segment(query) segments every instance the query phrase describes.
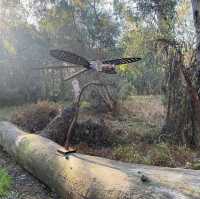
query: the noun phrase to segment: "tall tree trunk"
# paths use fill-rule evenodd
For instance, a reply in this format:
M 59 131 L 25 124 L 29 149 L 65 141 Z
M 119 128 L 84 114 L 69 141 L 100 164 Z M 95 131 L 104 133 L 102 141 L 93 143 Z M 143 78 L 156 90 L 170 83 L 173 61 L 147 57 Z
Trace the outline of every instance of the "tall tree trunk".
M 196 29 L 197 46 L 196 50 L 197 66 L 197 70 L 200 71 L 200 0 L 192 0 L 193 16 L 195 29 Z M 195 138 L 198 143 L 198 146 L 200 146 L 200 100 L 198 95 L 198 91 L 196 91 L 196 96 L 192 97 L 194 98 L 193 102 L 194 116 L 194 124 L 196 128 L 196 131 Z M 196 85 L 196 87 L 199 91 L 200 85 Z
M 168 51 L 167 60 L 160 61 L 164 65 L 166 65 L 165 70 L 165 89 L 166 89 L 164 94 L 167 100 L 167 111 L 164 125 L 161 132 L 169 138 L 172 139 L 177 132 L 180 131 L 181 126 L 180 124 L 181 118 L 178 117 L 182 114 L 180 114 L 181 106 L 180 100 L 182 95 L 183 96 L 181 80 L 180 69 L 178 61 L 178 54 L 170 51 Z M 172 32 L 172 27 L 173 21 L 172 23 L 173 16 L 170 17 L 169 14 L 168 8 L 165 6 L 168 5 L 165 0 L 161 0 L 156 3 L 157 10 L 158 26 L 159 30 L 158 43 L 164 44 L 164 48 L 166 45 L 165 41 L 169 41 L 174 40 Z
M 180 144 L 198 147 L 200 146 L 200 103 L 197 91 L 193 84 L 192 79 L 192 74 L 190 70 L 186 70 L 183 59 L 182 48 L 173 38 L 167 35 L 165 31 L 167 30 L 165 24 L 163 24 L 163 19 L 164 17 L 162 9 L 160 15 L 158 15 L 158 19 L 160 19 L 160 29 L 162 33 L 163 40 L 166 40 L 167 42 L 164 41 L 165 45 L 165 48 L 167 43 L 170 47 L 168 50 L 168 63 L 170 66 L 168 71 L 169 75 L 167 87 L 168 108 L 167 114 L 166 121 L 162 132 L 166 134 L 166 136 L 170 138 L 170 141 L 174 140 Z M 200 66 L 200 17 L 199 13 L 200 9 L 200 0 L 192 0 L 193 7 L 194 19 L 197 35 L 197 54 L 198 66 Z M 170 52 L 171 47 L 175 49 Z M 183 86 L 186 85 L 186 87 Z
M 191 0 L 192 4 L 193 12 L 194 25 L 196 30 L 197 44 L 197 62 L 199 70 L 200 68 L 200 0 Z

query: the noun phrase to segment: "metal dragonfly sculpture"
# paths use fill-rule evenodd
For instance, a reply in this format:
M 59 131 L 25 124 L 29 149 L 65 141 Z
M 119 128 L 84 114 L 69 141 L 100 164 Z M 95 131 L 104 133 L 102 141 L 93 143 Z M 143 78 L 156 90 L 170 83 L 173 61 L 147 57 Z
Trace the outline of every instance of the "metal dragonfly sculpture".
M 117 73 L 116 68 L 117 65 L 119 65 L 131 63 L 141 60 L 141 58 L 137 57 L 121 58 L 109 60 L 105 60 L 101 61 L 99 60 L 93 61 L 89 61 L 85 58 L 74 53 L 68 51 L 56 49 L 52 50 L 50 50 L 50 55 L 55 58 L 61 61 L 63 61 L 74 65 L 68 66 L 70 65 L 57 66 L 49 66 L 45 67 L 35 68 L 33 69 L 60 69 L 78 67 L 83 67 L 84 69 L 77 72 L 72 75 L 65 80 L 68 80 L 73 78 L 76 76 L 77 76 L 82 73 L 91 70 L 99 72 L 101 72 L 109 74 L 115 74 Z
M 50 55 L 55 58 L 61 61 L 63 61 L 72 64 L 72 65 L 53 66 L 49 66 L 37 68 L 33 68 L 36 69 L 42 70 L 47 69 L 55 69 L 55 70 L 68 68 L 79 67 L 83 67 L 84 69 L 77 72 L 73 74 L 65 80 L 68 80 L 73 78 L 86 71 L 92 71 L 101 72 L 109 74 L 115 74 L 117 73 L 116 66 L 119 65 L 131 63 L 141 60 L 141 58 L 133 57 L 127 58 L 123 58 L 108 60 L 101 61 L 99 60 L 93 61 L 89 61 L 83 57 L 71 52 L 63 50 L 55 49 L 54 50 L 50 50 Z M 76 152 L 76 149 L 69 149 L 69 142 L 71 135 L 71 130 L 73 126 L 77 119 L 78 111 L 76 113 L 72 121 L 68 130 L 66 143 L 65 144 L 66 151 L 62 151 L 58 150 L 57 152 L 62 155 L 64 155 L 67 159 L 67 155 Z M 78 109 L 79 105 L 79 101 L 77 104 L 75 102 L 76 110 L 79 110 Z M 87 84 L 84 88 L 88 85 L 90 84 Z

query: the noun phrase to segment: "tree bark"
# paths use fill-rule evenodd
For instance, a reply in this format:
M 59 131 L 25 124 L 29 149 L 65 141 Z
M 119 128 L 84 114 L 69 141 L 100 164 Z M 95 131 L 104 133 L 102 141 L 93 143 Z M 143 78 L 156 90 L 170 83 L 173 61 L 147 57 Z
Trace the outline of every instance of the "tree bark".
M 60 70 L 59 72 L 60 78 L 60 92 L 59 97 L 60 95 L 60 99 L 63 99 L 61 100 L 65 99 L 65 90 L 64 75 L 64 70 Z
M 6 122 L 0 122 L 0 145 L 11 155 L 15 157 L 18 163 L 53 190 L 57 191 L 64 199 L 142 199 L 198 199 L 200 196 L 200 171 L 196 171 L 180 169 L 175 169 L 155 167 L 151 166 L 137 165 L 119 162 L 106 159 L 79 154 L 78 153 L 69 155 L 67 159 L 62 156 L 56 155 L 57 150 L 63 150 L 63 148 L 57 144 L 47 139 L 34 134 L 29 134 L 22 131 L 10 123 Z
M 199 70 L 200 68 L 200 0 L 191 0 L 192 4 L 193 12 L 194 25 L 196 30 L 197 44 L 197 62 Z
M 195 86 L 196 86 L 196 89 L 189 91 L 194 93 L 192 96 L 193 114 L 194 120 L 193 118 L 194 124 L 193 125 L 195 129 L 194 128 L 195 134 L 195 139 L 197 143 L 196 145 L 199 147 L 200 147 L 200 99 L 198 95 L 200 90 L 200 88 L 199 81 L 198 81 Z M 197 68 L 198 80 L 200 77 L 199 78 L 200 65 L 200 0 L 191 0 L 192 5 L 193 13 L 194 24 L 196 32 L 196 54 L 197 64 Z

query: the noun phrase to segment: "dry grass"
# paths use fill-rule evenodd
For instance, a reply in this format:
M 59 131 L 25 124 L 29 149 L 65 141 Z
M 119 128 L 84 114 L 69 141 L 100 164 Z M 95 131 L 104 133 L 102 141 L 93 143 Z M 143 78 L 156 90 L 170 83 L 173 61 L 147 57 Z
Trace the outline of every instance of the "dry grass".
M 188 162 L 192 162 L 193 157 L 195 153 L 191 150 L 185 147 L 181 147 L 173 145 L 165 144 L 166 143 L 155 144 L 147 145 L 149 144 L 139 143 L 141 144 L 134 145 L 118 146 L 114 148 L 113 152 L 115 159 L 120 160 L 127 161 L 125 162 L 139 163 L 143 164 L 159 166 L 172 167 L 186 167 L 188 163 Z
M 25 130 L 30 132 L 34 132 L 38 131 L 43 130 L 50 121 L 58 114 L 59 110 L 59 105 L 55 103 L 50 103 L 47 101 L 41 101 L 35 104 L 33 104 L 25 105 L 19 108 L 12 114 L 11 119 L 12 122 L 20 127 Z
M 165 113 L 165 109 L 162 103 L 161 96 L 131 96 L 124 104 L 124 105 L 130 113 L 136 116 L 137 116 L 137 118 L 144 122 L 151 125 L 155 125 L 159 127 L 162 126 L 164 119 Z
M 104 117 L 106 125 L 110 127 L 114 133 L 116 133 L 128 144 L 140 144 L 138 143 L 152 144 L 157 142 L 162 125 L 164 121 L 165 110 L 162 104 L 160 96 L 133 96 L 126 100 L 121 108 L 117 118 L 114 118 L 106 116 Z

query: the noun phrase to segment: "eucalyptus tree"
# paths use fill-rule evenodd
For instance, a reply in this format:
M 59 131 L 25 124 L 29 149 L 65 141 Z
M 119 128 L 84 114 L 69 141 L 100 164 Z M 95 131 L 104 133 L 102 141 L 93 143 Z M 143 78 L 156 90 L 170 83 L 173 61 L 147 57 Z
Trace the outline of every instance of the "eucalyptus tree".
M 86 57 L 91 60 L 92 59 L 104 59 L 108 57 L 116 57 L 120 54 L 117 46 L 119 34 L 119 26 L 116 20 L 112 16 L 109 9 L 105 5 L 106 1 L 95 0 L 91 1 L 87 0 L 83 1 L 69 1 L 63 0 L 61 1 L 54 1 L 47 9 L 47 13 L 45 10 L 42 14 L 38 22 L 38 27 L 41 32 L 48 37 L 50 46 L 52 48 L 62 48 Z M 81 77 L 81 81 L 85 82 L 90 79 L 97 78 L 97 75 L 89 76 L 85 75 Z M 104 80 L 109 79 L 103 77 Z
M 140 54 L 143 58 L 143 62 L 140 63 L 136 70 L 131 71 L 127 71 L 128 78 L 133 84 L 137 89 L 140 94 L 151 93 L 151 94 L 155 93 L 160 94 L 162 87 L 164 91 L 165 80 L 164 76 L 166 68 L 159 58 L 158 53 L 155 47 L 156 40 L 162 37 L 169 38 L 174 36 L 175 13 L 175 9 L 177 2 L 173 0 L 168 1 L 144 0 L 141 1 L 135 0 L 124 1 L 120 0 L 114 0 L 114 8 L 115 14 L 121 23 L 121 25 L 125 30 L 122 35 L 121 45 L 123 50 L 126 55 L 135 54 Z
M 194 116 L 195 110 L 191 107 L 194 105 L 191 101 L 191 94 L 185 87 L 184 78 L 185 76 L 185 81 L 188 85 L 186 74 L 184 73 L 186 65 L 182 57 L 186 57 L 185 55 L 191 54 L 187 50 L 186 45 L 180 45 L 178 41 L 182 35 L 178 35 L 176 29 L 179 17 L 177 11 L 178 7 L 179 7 L 186 2 L 171 0 L 167 1 L 161 0 L 162 1 L 154 0 L 130 1 L 126 4 L 119 0 L 115 0 L 116 10 L 124 14 L 125 18 L 130 20 L 130 16 L 135 16 L 131 18 L 132 30 L 126 36 L 124 42 L 126 44 L 125 48 L 129 52 L 137 52 L 139 48 L 138 49 L 137 42 L 143 47 L 143 51 L 146 56 L 145 62 L 145 66 L 154 65 L 156 69 L 160 68 L 164 72 L 165 76 L 160 77 L 164 80 L 162 86 L 163 93 L 167 100 L 167 112 L 164 126 L 163 127 L 161 133 L 163 133 L 162 137 L 164 137 L 171 141 L 179 142 L 181 144 L 186 144 L 195 146 L 199 146 L 198 126 L 195 121 L 196 120 Z M 142 40 L 141 34 L 145 29 L 150 31 L 146 31 Z M 143 71 L 147 72 L 150 66 Z M 133 45 L 137 46 L 136 50 L 134 49 Z M 193 7 L 197 8 L 196 3 Z M 183 43 L 187 43 L 186 39 Z M 152 71 L 157 75 L 159 74 Z M 132 12 L 126 12 L 130 10 Z M 153 34 L 150 34 L 151 30 Z M 143 44 L 144 41 L 146 45 Z M 141 35 L 137 36 L 137 34 Z M 152 59 L 148 58 L 152 57 Z
M 158 43 L 157 47 L 162 54 L 165 61 L 161 63 L 166 65 L 165 69 L 166 73 L 166 87 L 168 103 L 167 106 L 167 112 L 165 124 L 162 129 L 162 133 L 164 133 L 165 137 L 169 138 L 168 140 L 182 144 L 191 146 L 196 147 L 200 146 L 200 124 L 199 126 L 200 120 L 199 114 L 200 110 L 200 104 L 198 95 L 196 87 L 198 88 L 194 80 L 199 80 L 198 73 L 198 67 L 199 63 L 198 58 L 198 49 L 199 43 L 198 39 L 199 35 L 199 22 L 198 18 L 199 6 L 199 1 L 192 1 L 193 7 L 194 22 L 196 28 L 197 38 L 197 62 L 194 60 L 192 51 L 194 50 L 189 37 L 183 41 L 181 41 L 181 35 L 177 35 L 178 32 L 173 31 L 179 17 L 177 14 L 175 16 L 173 11 L 175 8 L 176 3 L 178 3 L 176 8 L 182 4 L 188 3 L 181 1 L 152 1 L 146 1 L 150 9 L 154 9 L 157 13 L 158 25 L 160 32 L 160 34 L 157 39 Z M 145 1 L 140 1 L 141 4 Z M 164 4 L 167 2 L 168 6 Z
M 82 1 L 70 1 L 63 0 L 59 1 L 54 1 L 48 9 L 48 12 L 44 12 L 39 21 L 39 28 L 48 34 L 54 46 L 59 46 L 65 48 L 71 48 L 71 50 L 82 55 L 89 56 L 93 58 L 98 55 L 99 58 L 104 57 L 111 52 L 116 47 L 117 39 L 119 35 L 119 28 L 118 24 L 112 17 L 112 16 L 106 8 L 104 4 L 106 1 L 95 0 L 93 1 L 88 0 Z

